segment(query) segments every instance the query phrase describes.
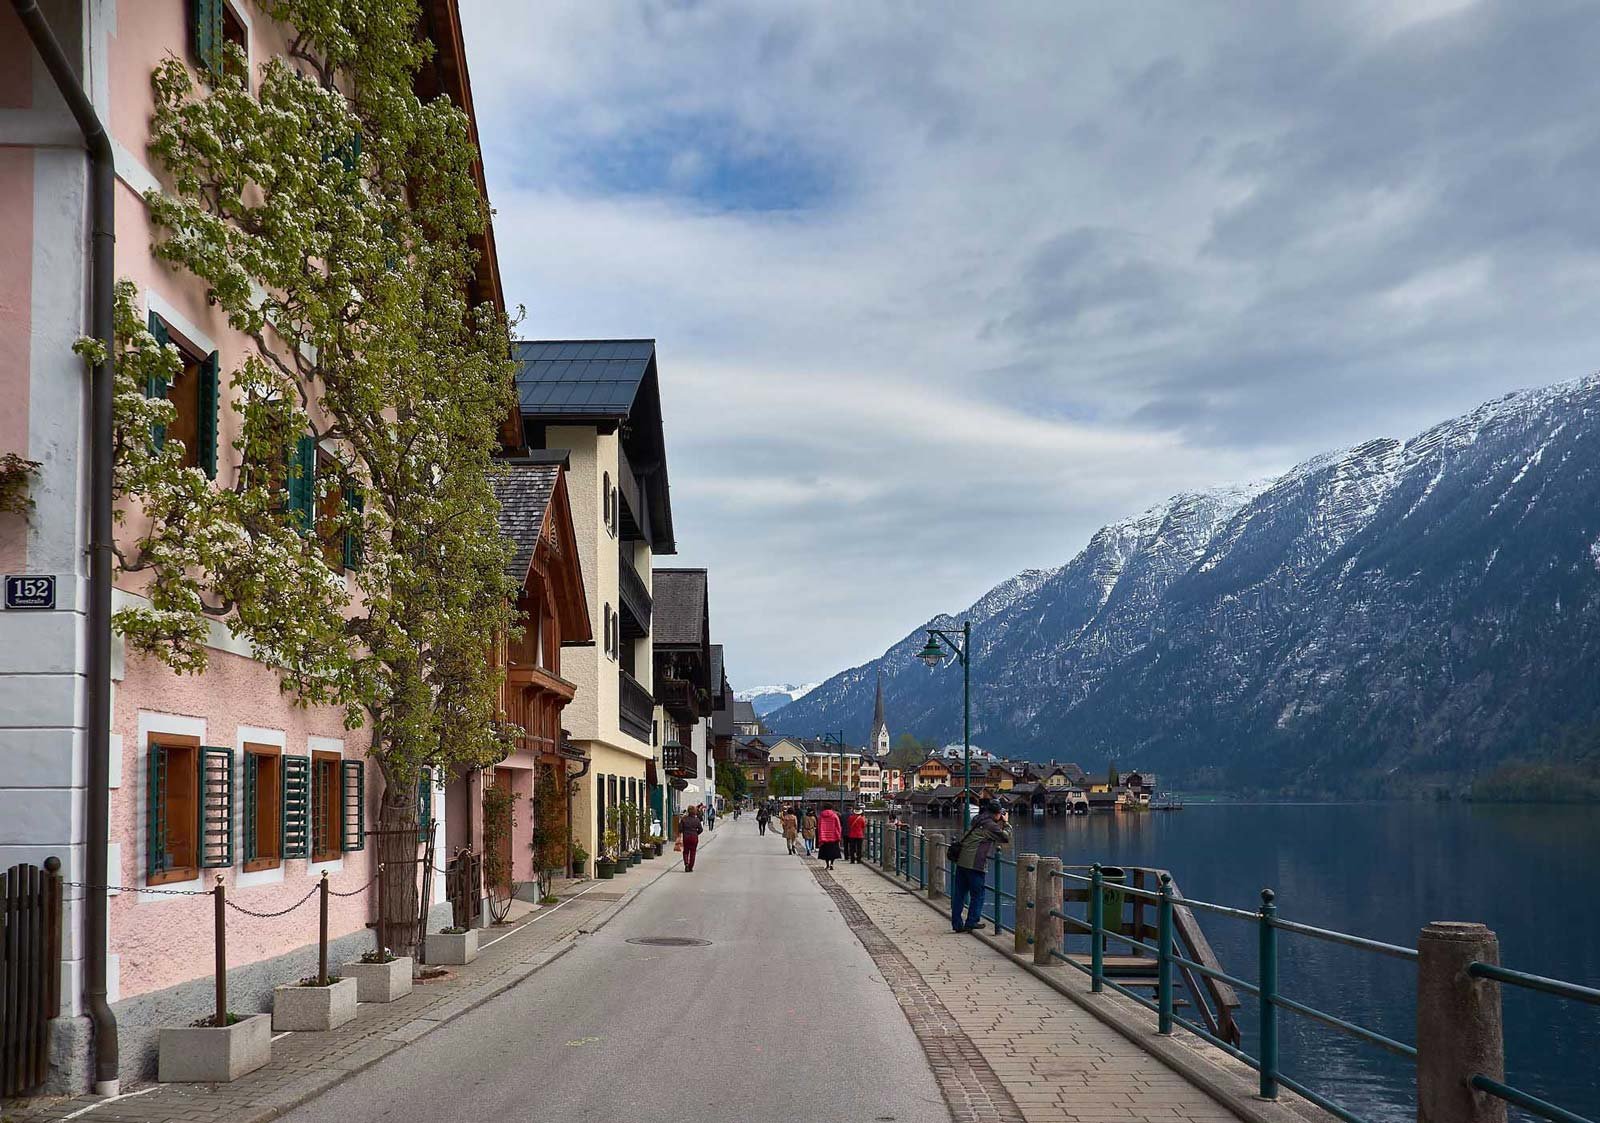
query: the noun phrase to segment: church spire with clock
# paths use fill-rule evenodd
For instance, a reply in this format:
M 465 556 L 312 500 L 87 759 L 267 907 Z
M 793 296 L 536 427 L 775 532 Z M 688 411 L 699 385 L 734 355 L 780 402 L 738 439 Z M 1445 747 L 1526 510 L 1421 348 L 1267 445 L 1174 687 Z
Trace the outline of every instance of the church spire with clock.
M 885 719 L 881 674 L 881 669 L 877 675 L 874 717 L 869 744 L 869 748 L 873 755 L 879 758 L 887 757 L 890 751 L 890 742 L 889 733 Z

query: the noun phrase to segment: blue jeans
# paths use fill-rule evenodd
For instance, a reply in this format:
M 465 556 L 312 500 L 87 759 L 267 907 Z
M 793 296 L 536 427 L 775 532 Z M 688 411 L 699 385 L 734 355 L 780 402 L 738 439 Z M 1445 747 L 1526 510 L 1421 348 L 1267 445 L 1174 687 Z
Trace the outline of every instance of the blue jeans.
M 981 921 L 987 871 L 968 869 L 958 865 L 953 868 L 953 874 L 950 889 L 952 930 L 957 931 L 978 925 Z M 968 902 L 965 923 L 962 918 L 963 902 Z

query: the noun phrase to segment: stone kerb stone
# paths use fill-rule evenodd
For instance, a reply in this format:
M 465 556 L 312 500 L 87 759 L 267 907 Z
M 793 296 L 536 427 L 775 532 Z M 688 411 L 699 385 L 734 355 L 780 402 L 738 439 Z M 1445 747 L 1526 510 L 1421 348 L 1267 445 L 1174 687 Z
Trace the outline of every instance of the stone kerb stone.
M 322 1032 L 338 1028 L 355 1017 L 358 998 L 358 984 L 354 978 L 342 978 L 329 986 L 286 985 L 275 988 L 272 1027 L 274 1031 Z
M 260 1014 L 246 1017 L 227 1027 L 197 1027 L 161 1028 L 159 1040 L 158 1079 L 162 1082 L 226 1082 L 234 1080 L 266 1065 L 271 1059 L 272 1016 Z

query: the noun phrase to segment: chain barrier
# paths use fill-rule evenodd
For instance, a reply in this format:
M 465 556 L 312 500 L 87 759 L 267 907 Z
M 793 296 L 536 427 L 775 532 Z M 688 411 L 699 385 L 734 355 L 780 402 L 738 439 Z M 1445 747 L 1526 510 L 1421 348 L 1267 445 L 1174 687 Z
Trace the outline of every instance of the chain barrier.
M 87 883 L 64 881 L 62 887 L 72 887 L 121 893 L 130 892 L 179 896 L 203 896 L 208 897 L 214 895 L 212 890 L 195 891 L 191 890 L 173 890 L 135 886 L 131 887 L 118 885 L 100 886 L 91 885 Z
M 297 909 L 308 901 L 320 891 L 320 884 L 316 884 L 303 898 L 282 910 L 263 912 L 250 909 L 240 905 L 228 898 L 225 902 L 228 907 L 240 913 L 261 919 L 271 919 L 285 915 Z
M 329 888 L 330 896 L 345 898 L 352 897 L 364 892 L 378 880 L 384 869 L 384 863 L 379 863 L 377 869 L 367 883 L 348 891 L 343 892 Z

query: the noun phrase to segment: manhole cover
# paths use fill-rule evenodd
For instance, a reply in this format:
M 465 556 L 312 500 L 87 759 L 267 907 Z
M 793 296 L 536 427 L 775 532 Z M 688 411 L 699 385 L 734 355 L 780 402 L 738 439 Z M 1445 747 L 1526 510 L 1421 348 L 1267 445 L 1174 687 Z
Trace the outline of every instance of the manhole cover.
M 711 942 L 703 939 L 684 937 L 664 936 L 646 937 L 630 938 L 625 941 L 631 944 L 668 947 L 709 946 Z

